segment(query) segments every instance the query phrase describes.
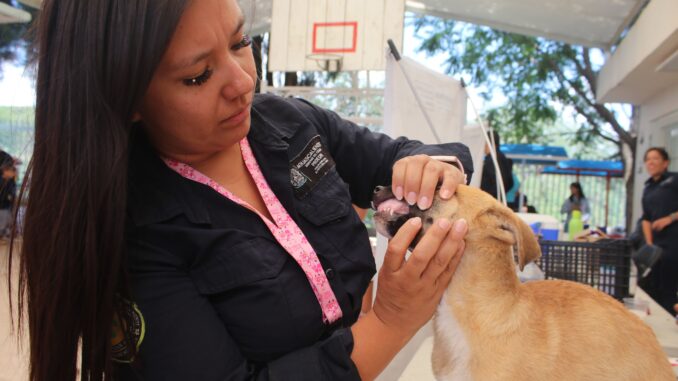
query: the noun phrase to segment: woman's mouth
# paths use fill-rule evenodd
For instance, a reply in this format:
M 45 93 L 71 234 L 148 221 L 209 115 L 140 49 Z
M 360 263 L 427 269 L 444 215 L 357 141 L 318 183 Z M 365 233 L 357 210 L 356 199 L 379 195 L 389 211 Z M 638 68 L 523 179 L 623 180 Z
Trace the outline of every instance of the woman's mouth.
M 228 124 L 231 125 L 237 125 L 243 122 L 249 117 L 250 113 L 250 107 L 248 104 L 248 106 L 242 109 L 242 110 L 235 114 L 223 120 L 222 123 Z

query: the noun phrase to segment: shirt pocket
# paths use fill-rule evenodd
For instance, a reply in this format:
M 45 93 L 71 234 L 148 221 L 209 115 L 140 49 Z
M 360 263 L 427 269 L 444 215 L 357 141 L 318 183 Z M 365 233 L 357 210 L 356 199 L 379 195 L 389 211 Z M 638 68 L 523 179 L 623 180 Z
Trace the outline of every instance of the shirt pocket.
M 334 167 L 330 171 L 321 178 L 316 186 L 303 198 L 298 203 L 298 212 L 306 219 L 314 225 L 320 226 L 342 218 L 348 215 L 351 209 L 351 197 L 347 185 L 342 179 Z
M 196 287 L 201 294 L 216 294 L 264 280 L 276 278 L 280 273 L 287 258 L 282 248 L 270 240 L 262 237 L 254 237 L 236 244 L 228 248 L 224 247 L 215 248 L 213 254 L 205 261 L 191 270 L 191 276 Z

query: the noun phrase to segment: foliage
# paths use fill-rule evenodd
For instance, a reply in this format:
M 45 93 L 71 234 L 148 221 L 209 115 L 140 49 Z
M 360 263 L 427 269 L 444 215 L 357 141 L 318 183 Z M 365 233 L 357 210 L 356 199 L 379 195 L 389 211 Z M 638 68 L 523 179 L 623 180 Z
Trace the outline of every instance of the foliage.
M 32 151 L 34 124 L 34 108 L 30 107 L 16 107 L 0 106 L 0 148 L 15 157 L 19 158 L 23 164 L 19 166 L 19 178 L 22 179 L 28 163 L 32 155 Z
M 580 131 L 575 137 L 577 141 L 590 141 L 591 135 L 604 139 L 635 146 L 635 140 L 628 130 L 629 126 L 623 126 L 612 109 L 597 103 L 595 97 L 597 73 L 600 67 L 595 58 L 603 56 L 597 50 L 544 39 L 504 32 L 480 26 L 425 16 L 414 19 L 415 30 L 421 41 L 420 50 L 432 54 L 447 54 L 446 69 L 448 73 L 460 74 L 473 84 L 488 89 L 479 94 L 489 101 L 500 90 L 508 100 L 506 104 L 489 111 L 487 116 L 498 130 L 502 130 L 519 140 L 536 139 L 543 135 L 543 123 L 551 123 L 557 119 L 559 113 L 569 110 L 581 117 L 576 120 Z M 565 106 L 558 111 L 558 105 Z
M 425 16 L 413 19 L 416 36 L 422 41 L 419 50 L 432 55 L 446 54 L 446 73 L 464 77 L 466 81 L 484 90 L 479 94 L 489 101 L 499 93 L 507 98 L 506 103 L 488 111 L 486 116 L 493 127 L 506 137 L 504 142 L 544 142 L 552 138 L 551 131 L 545 128 L 564 115 L 574 115 L 575 131 L 571 136 L 571 143 L 587 147 L 593 152 L 603 141 L 616 147 L 613 158 L 622 160 L 626 168 L 633 168 L 636 146 L 636 139 L 632 114 L 626 122 L 619 114 L 620 106 L 611 106 L 598 103 L 596 99 L 597 77 L 603 61 L 603 54 L 599 50 L 555 41 L 504 32 L 486 27 Z M 632 209 L 634 171 L 630 170 L 626 179 L 627 200 L 626 205 L 627 226 L 629 222 Z
M 12 23 L 10 24 L 0 24 L 0 79 L 2 75 L 1 64 L 7 61 L 12 61 L 21 66 L 25 65 L 27 57 L 25 53 L 29 48 L 31 39 L 30 32 L 31 23 Z M 35 21 L 38 13 L 35 9 L 25 6 L 13 0 L 5 0 L 4 2 L 16 8 L 29 12 Z

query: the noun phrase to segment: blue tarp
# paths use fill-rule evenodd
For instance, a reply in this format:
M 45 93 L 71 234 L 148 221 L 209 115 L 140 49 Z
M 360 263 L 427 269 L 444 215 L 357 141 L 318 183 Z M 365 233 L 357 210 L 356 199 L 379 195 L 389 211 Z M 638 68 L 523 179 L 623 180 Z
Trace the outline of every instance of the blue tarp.
M 503 144 L 500 148 L 505 155 L 513 160 L 515 164 L 523 163 L 532 164 L 554 164 L 557 162 L 567 158 L 567 153 L 564 147 L 556 146 L 546 146 L 530 144 Z
M 609 175 L 611 177 L 623 177 L 623 165 L 621 161 L 605 161 L 583 160 L 565 160 L 557 163 L 557 166 L 551 166 L 545 167 L 542 171 L 542 173 L 553 174 L 574 175 L 578 174 L 582 176 L 599 176 L 604 177 Z
M 506 144 L 501 146 L 501 150 L 505 155 L 513 160 L 515 164 L 524 164 L 550 165 L 543 168 L 542 173 L 549 174 L 554 174 L 592 176 L 600 176 L 623 177 L 623 165 L 621 161 L 572 160 L 567 159 L 567 153 L 564 147 L 556 146 L 547 146 L 528 144 Z

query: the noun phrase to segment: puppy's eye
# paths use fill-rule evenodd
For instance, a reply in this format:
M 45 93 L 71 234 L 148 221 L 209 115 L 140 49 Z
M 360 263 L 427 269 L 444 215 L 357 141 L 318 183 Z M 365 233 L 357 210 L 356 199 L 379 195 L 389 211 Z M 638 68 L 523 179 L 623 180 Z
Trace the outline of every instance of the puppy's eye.
M 433 218 L 431 217 L 426 217 L 425 222 L 425 223 L 429 225 L 433 224 Z

